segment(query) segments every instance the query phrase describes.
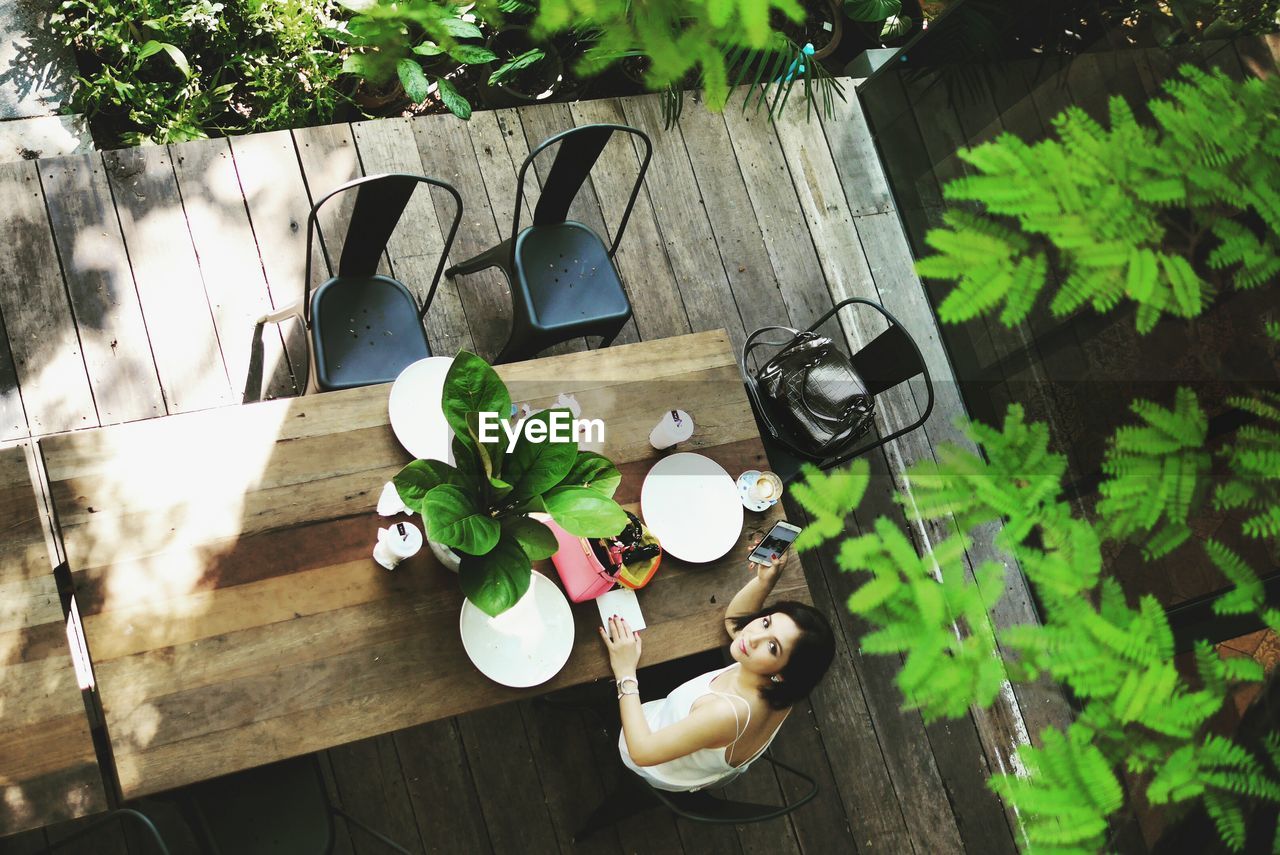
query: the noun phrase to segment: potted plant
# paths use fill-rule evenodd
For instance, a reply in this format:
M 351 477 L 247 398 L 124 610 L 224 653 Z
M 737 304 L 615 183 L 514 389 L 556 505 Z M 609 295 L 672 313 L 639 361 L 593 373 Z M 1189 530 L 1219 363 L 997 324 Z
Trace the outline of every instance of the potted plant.
M 488 64 L 497 57 L 485 47 L 465 40 L 483 38 L 482 30 L 459 7 L 420 0 L 404 3 L 389 3 L 384 0 L 342 0 L 344 6 L 359 13 L 347 22 L 345 32 L 336 31 L 336 36 L 356 49 L 344 60 L 343 70 L 361 81 L 353 99 L 366 114 L 381 115 L 396 111 L 407 101 L 420 105 L 434 93 L 447 109 L 464 120 L 471 116 L 471 105 L 450 79 L 463 66 Z
M 515 605 L 529 588 L 533 561 L 550 557 L 557 549 L 557 539 L 548 527 L 529 515 L 547 513 L 562 529 L 578 537 L 613 537 L 629 523 L 624 510 L 611 498 L 622 477 L 612 462 L 601 455 L 579 449 L 574 441 L 555 441 L 548 430 L 553 414 L 568 410 L 547 410 L 528 417 L 513 444 L 500 429 L 497 441 L 481 442 L 480 413 L 495 413 L 504 420 L 511 411 L 511 395 L 495 371 L 479 356 L 463 351 L 456 356 L 445 378 L 441 404 L 446 419 L 455 434 L 452 446 L 455 465 L 435 460 L 415 460 L 392 479 L 404 505 L 423 516 L 428 541 L 457 555 L 460 586 L 467 599 L 492 617 Z M 529 422 L 541 422 L 547 441 L 530 440 Z

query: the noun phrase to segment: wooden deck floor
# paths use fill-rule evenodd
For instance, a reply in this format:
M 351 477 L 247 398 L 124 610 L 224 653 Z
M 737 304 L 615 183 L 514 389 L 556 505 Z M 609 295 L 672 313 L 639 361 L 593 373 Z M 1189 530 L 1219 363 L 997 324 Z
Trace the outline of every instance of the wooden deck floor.
M 254 317 L 299 299 L 303 277 L 306 216 L 311 200 L 354 175 L 386 171 L 424 172 L 455 183 L 468 206 L 452 257 L 458 261 L 497 242 L 510 228 L 515 170 L 533 144 L 573 124 L 604 121 L 637 125 L 654 137 L 655 157 L 617 259 L 636 312 L 622 340 L 650 339 L 725 326 L 736 344 L 753 328 L 773 323 L 804 326 L 846 295 L 876 298 L 906 323 L 921 343 L 939 386 L 939 407 L 929 425 L 877 453 L 867 513 L 901 516 L 888 497 L 905 464 L 929 456 L 934 442 L 959 438 L 951 422 L 963 407 L 861 112 L 847 82 L 849 101 L 836 121 L 806 123 L 801 109 L 775 122 L 731 107 L 719 116 L 690 103 L 677 130 L 663 131 L 658 99 L 645 97 L 478 113 L 467 124 L 448 117 L 379 121 L 0 165 L 0 441 L 10 443 L 57 432 L 238 403 L 246 398 Z M 523 704 L 447 720 L 327 751 L 323 760 L 334 796 L 346 809 L 415 849 L 455 852 L 789 852 L 1014 852 L 1012 819 L 983 783 L 992 768 L 1006 768 L 1016 740 L 1066 716 L 1060 696 L 1030 689 L 1007 693 L 993 710 L 931 727 L 904 711 L 892 678 L 899 663 L 858 651 L 859 625 L 842 607 L 852 585 L 824 554 L 803 562 L 813 596 L 838 626 L 843 643 L 831 674 L 809 703 L 792 715 L 775 745 L 775 754 L 818 778 L 820 798 L 788 819 L 740 829 L 695 827 L 652 812 L 575 847 L 570 835 L 609 784 L 611 748 L 578 717 Z M 509 321 L 509 294 L 499 273 L 492 271 L 443 284 L 427 319 L 432 348 L 440 355 L 465 347 L 490 357 L 501 347 Z M 575 206 L 575 217 L 610 235 L 639 162 L 630 141 L 614 141 Z M 446 206 L 415 199 L 410 222 L 388 249 L 388 266 L 421 295 L 430 281 Z M 291 395 L 303 364 L 300 330 L 287 327 L 266 336 L 264 394 Z M 743 797 L 774 799 L 787 784 L 758 769 L 733 787 Z M 881 405 L 890 425 L 915 417 L 919 389 L 899 389 Z M 1015 572 L 998 626 L 1031 619 L 1025 590 Z M 0 841 L 0 854 L 31 851 L 69 831 L 62 826 Z M 141 851 L 116 834 L 78 844 L 84 852 Z M 342 837 L 339 853 L 376 852 L 364 839 Z M 922 548 L 947 533 L 944 527 L 912 531 Z M 855 343 L 876 331 L 851 322 L 843 331 Z M 988 541 L 970 551 L 973 564 L 993 555 Z M 347 211 L 323 223 L 335 235 Z

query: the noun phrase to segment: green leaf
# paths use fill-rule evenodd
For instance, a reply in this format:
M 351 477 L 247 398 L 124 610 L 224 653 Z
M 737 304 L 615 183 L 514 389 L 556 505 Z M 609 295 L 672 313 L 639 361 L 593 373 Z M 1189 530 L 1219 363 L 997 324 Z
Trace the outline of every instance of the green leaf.
M 844 5 L 845 15 L 852 20 L 863 22 L 880 22 L 901 12 L 901 0 L 845 0 Z
M 485 509 L 474 495 L 455 485 L 443 484 L 434 488 L 427 494 L 423 503 L 423 513 L 428 529 L 428 537 L 432 540 L 449 546 L 457 551 L 471 555 L 484 555 L 490 551 L 498 541 L 500 530 L 499 523 L 485 513 Z
M 438 24 L 442 31 L 457 39 L 478 39 L 483 38 L 483 33 L 475 24 L 455 17 L 441 19 Z
M 453 59 L 465 65 L 477 65 L 497 61 L 497 55 L 487 48 L 478 45 L 464 44 L 456 44 L 448 52 Z
M 488 83 L 492 86 L 497 86 L 508 80 L 518 72 L 536 64 L 545 58 L 545 52 L 539 48 L 533 48 L 506 61 L 489 76 Z
M 429 95 L 429 83 L 421 67 L 415 59 L 405 58 L 398 61 L 396 67 L 399 79 L 411 101 L 418 103 L 424 102 Z
M 518 516 L 502 520 L 501 524 L 504 535 L 509 534 L 516 539 L 527 556 L 534 561 L 551 557 L 558 549 L 558 542 L 555 535 L 546 525 L 539 521 L 526 516 Z
M 572 467 L 560 483 L 566 485 L 590 487 L 612 498 L 621 480 L 621 476 L 613 462 L 599 454 L 587 451 L 578 451 L 576 459 Z
M 144 43 L 138 54 L 139 61 L 144 60 L 161 51 L 166 53 L 185 78 L 190 78 L 192 73 L 189 63 L 184 53 L 175 45 L 169 43 L 150 40 Z
M 420 44 L 411 49 L 413 53 L 422 56 L 432 57 L 441 55 L 445 53 L 445 47 L 429 41 Z
M 460 487 L 465 486 L 465 481 L 460 471 L 446 463 L 435 460 L 416 460 L 403 468 L 392 480 L 403 503 L 412 510 L 419 513 L 423 512 L 423 503 L 427 493 L 441 484 L 452 484 Z
M 526 432 L 533 423 L 547 426 L 548 436 L 552 413 L 568 414 L 567 409 L 540 411 L 525 420 L 514 448 L 507 456 L 504 478 L 513 486 L 512 499 L 521 501 L 543 493 L 561 483 L 574 465 L 577 457 L 577 447 L 575 442 L 530 441 Z
M 459 580 L 461 589 L 468 600 L 490 616 L 496 616 L 515 605 L 528 590 L 531 580 L 531 562 L 513 535 L 503 532 L 491 550 L 482 556 L 463 555 L 460 563 Z
M 558 486 L 544 494 L 543 498 L 547 511 L 561 527 L 571 534 L 581 537 L 614 537 L 629 523 L 625 513 L 614 500 L 593 489 L 575 486 Z
M 451 113 L 463 120 L 469 119 L 472 114 L 472 107 L 468 100 L 444 77 L 435 78 L 441 100 Z
M 507 388 L 494 370 L 481 357 L 466 351 L 459 351 L 447 373 L 442 393 L 442 408 L 447 421 L 458 437 L 467 437 L 467 412 L 495 412 L 501 420 L 509 418 L 511 402 Z M 427 402 L 428 407 L 435 402 Z

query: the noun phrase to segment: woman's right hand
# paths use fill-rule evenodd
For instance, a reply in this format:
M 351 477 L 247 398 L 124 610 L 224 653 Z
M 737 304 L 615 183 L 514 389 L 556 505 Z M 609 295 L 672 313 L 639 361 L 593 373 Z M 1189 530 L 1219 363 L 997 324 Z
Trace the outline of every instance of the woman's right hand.
M 766 563 L 758 563 L 752 562 L 755 566 L 757 578 L 760 582 L 772 588 L 782 573 L 790 556 L 789 551 L 776 559 L 770 560 Z
M 616 679 L 635 677 L 641 653 L 641 642 L 640 635 L 632 630 L 624 619 L 613 615 L 609 620 L 609 629 L 607 633 L 603 627 L 599 630 L 607 646 L 612 670 Z

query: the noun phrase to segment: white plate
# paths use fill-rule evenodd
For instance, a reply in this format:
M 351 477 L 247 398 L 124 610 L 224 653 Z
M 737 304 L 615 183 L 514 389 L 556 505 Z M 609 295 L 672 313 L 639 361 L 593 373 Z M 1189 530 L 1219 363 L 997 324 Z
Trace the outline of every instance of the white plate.
M 393 384 L 388 403 L 389 417 L 393 431 L 402 446 L 418 459 L 434 459 L 446 462 L 452 462 L 451 447 L 453 432 L 445 419 L 441 406 L 443 386 L 452 359 L 447 357 L 427 357 L 413 363 L 404 369 Z
M 490 617 L 469 601 L 465 601 L 460 615 L 460 632 L 465 652 L 480 671 L 495 682 L 512 687 L 530 687 L 546 682 L 561 670 L 571 653 L 575 634 L 574 621 L 568 602 L 558 587 L 543 575 L 533 572 L 529 590 L 516 605 L 496 617 Z
M 644 521 L 661 543 L 663 550 L 682 560 L 697 563 L 713 562 L 733 548 L 741 536 L 744 514 L 735 481 L 718 463 L 700 454 L 686 452 L 670 455 L 652 466 L 642 486 L 641 502 Z

